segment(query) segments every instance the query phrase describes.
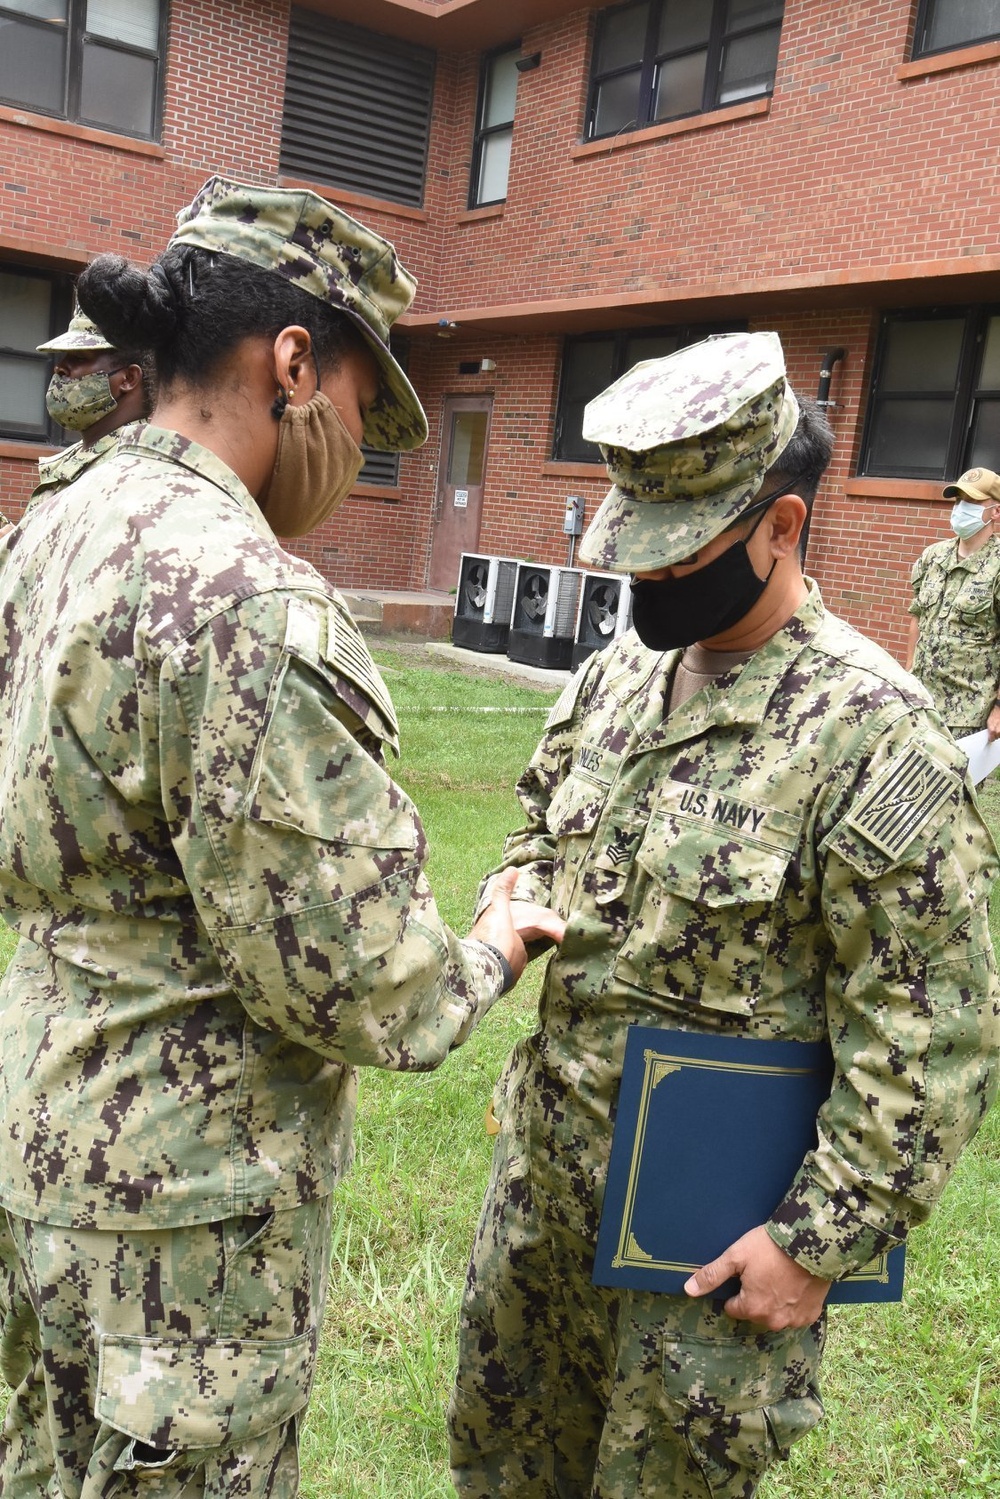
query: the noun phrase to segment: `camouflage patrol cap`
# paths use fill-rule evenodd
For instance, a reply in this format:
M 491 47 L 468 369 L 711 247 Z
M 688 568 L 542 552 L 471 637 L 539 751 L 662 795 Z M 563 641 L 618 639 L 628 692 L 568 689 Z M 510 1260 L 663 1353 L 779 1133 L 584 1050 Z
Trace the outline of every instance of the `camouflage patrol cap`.
M 799 407 L 786 380 L 783 354 L 777 333 L 764 332 L 715 335 L 663 358 L 640 362 L 585 407 L 583 437 L 600 445 L 613 486 L 584 535 L 579 554 L 583 562 L 620 571 L 650 571 L 688 557 L 735 521 L 758 493 L 766 473 L 791 439 L 798 421 Z
M 944 497 L 966 497 L 978 504 L 994 504 L 1000 501 L 1000 477 L 995 472 L 979 467 L 966 471 L 953 483 L 945 487 L 942 492 Z
M 390 324 L 412 303 L 416 284 L 397 259 L 393 246 L 337 207 L 308 190 L 246 185 L 215 176 L 205 183 L 191 204 L 180 212 L 170 245 L 190 245 L 237 257 L 276 274 L 342 312 L 361 333 L 379 368 L 379 392 L 365 418 L 363 440 L 372 448 L 389 451 L 413 449 L 427 440 L 427 422 L 421 403 L 388 346 Z
M 81 310 L 77 308 L 65 332 L 46 342 L 35 347 L 37 352 L 56 352 L 85 351 L 94 353 L 112 350 L 115 346 L 108 342 L 98 328 Z

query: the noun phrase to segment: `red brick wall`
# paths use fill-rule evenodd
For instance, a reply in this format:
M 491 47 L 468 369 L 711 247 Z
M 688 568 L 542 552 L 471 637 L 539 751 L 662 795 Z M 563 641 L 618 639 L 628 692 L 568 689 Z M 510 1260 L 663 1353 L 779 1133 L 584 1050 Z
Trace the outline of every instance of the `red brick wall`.
M 391 588 L 424 586 L 433 538 L 432 510 L 441 437 L 440 414 L 445 395 L 492 394 L 494 402 L 479 549 L 559 565 L 567 560 L 567 540 L 561 528 L 567 494 L 583 495 L 589 522 L 609 487 L 602 468 L 564 470 L 550 461 L 561 340 L 554 335 L 523 338 L 462 333 L 419 345 L 412 373 L 432 418 L 428 447 L 402 461 L 400 501 L 352 498 L 333 521 L 297 547 L 339 585 Z M 830 391 L 835 403 L 828 413 L 836 437 L 833 462 L 816 502 L 806 563 L 830 607 L 904 659 L 910 570 L 923 547 L 946 534 L 950 501 L 849 496 L 864 413 L 864 383 L 874 319 L 868 309 L 835 313 L 777 314 L 753 319 L 751 327 L 776 329 L 783 341 L 792 385 L 804 395 L 816 396 L 824 353 L 841 346 L 845 357 L 835 366 Z M 497 368 L 490 374 L 459 376 L 460 360 L 494 358 Z
M 946 532 L 946 503 L 858 492 L 855 481 L 873 328 L 888 293 L 865 293 L 865 280 L 897 281 L 892 304 L 905 305 L 912 295 L 907 279 L 931 262 L 953 275 L 951 301 L 964 297 L 962 274 L 995 253 L 995 120 L 1000 62 L 994 59 L 901 80 L 916 5 L 881 0 L 841 7 L 822 0 L 788 0 L 773 100 L 766 114 L 661 135 L 617 149 L 580 150 L 593 13 L 584 10 L 525 32 L 522 50 L 541 53 L 541 66 L 520 77 L 508 199 L 501 213 L 470 219 L 466 211 L 480 57 L 439 55 L 424 209 L 400 212 L 319 186 L 392 240 L 420 282 L 414 312 L 455 318 L 462 325 L 454 338 L 413 337 L 411 374 L 427 405 L 432 433 L 427 448 L 402 460 L 398 493 L 353 495 L 334 519 L 295 547 L 341 586 L 423 587 L 433 541 L 433 510 L 443 397 L 489 391 L 495 399 L 480 548 L 560 563 L 567 557 L 561 519 L 567 494 L 583 494 L 591 517 L 607 486 L 602 472 L 565 470 L 550 462 L 561 337 L 557 333 L 476 332 L 474 308 L 574 300 L 623 306 L 622 320 L 634 325 L 671 322 L 674 299 L 701 296 L 700 316 L 727 317 L 730 294 L 758 295 L 750 326 L 776 328 L 782 335 L 794 384 L 814 395 L 824 350 L 845 347 L 833 384 L 836 456 L 813 519 L 809 564 L 832 607 L 902 654 L 910 565 L 924 544 Z M 280 134 L 289 0 L 173 0 L 161 151 L 151 152 L 115 138 L 78 139 L 68 127 L 43 129 L 0 117 L 0 253 L 70 268 L 111 247 L 146 262 L 164 245 L 176 211 L 212 171 L 252 180 L 275 180 Z M 0 443 L 0 509 L 16 512 L 33 485 L 35 449 Z M 829 284 L 857 283 L 846 309 L 818 311 Z M 490 376 L 458 376 L 458 360 L 490 356 L 498 367 Z M 979 280 L 974 297 L 1000 296 L 997 276 Z
M 457 306 L 478 306 L 584 295 L 650 292 L 654 297 L 716 281 L 728 286 L 774 278 L 827 277 L 994 252 L 999 187 L 993 166 L 1000 61 L 900 80 L 896 70 L 908 60 L 914 4 L 877 0 L 861 5 L 830 5 L 827 0 L 787 0 L 770 113 L 710 128 L 691 128 L 630 147 L 574 156 L 584 124 L 591 14 L 584 11 L 524 34 L 523 51 L 541 53 L 541 66 L 520 76 L 507 201 L 502 217 L 463 229 L 451 259 L 449 292 Z M 468 151 L 478 60 L 460 61 L 467 130 L 451 148 L 456 165 L 448 207 L 455 216 L 465 207 Z

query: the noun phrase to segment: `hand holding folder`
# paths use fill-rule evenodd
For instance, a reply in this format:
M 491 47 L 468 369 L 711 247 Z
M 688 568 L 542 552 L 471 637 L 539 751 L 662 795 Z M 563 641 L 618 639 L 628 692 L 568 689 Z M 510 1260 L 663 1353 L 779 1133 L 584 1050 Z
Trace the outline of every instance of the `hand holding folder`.
M 829 1283 L 807 1275 L 796 1295 L 790 1258 L 775 1245 L 771 1273 L 783 1272 L 769 1293 L 765 1288 L 763 1225 L 786 1193 L 807 1154 L 817 1145 L 816 1116 L 829 1095 L 833 1068 L 829 1045 L 632 1026 L 628 1032 L 603 1208 L 595 1255 L 594 1283 L 676 1294 L 684 1293 L 693 1273 L 721 1259 L 731 1278 L 717 1280 L 710 1289 L 718 1296 L 735 1296 L 740 1289 L 736 1276 L 747 1273 L 745 1306 L 766 1319 L 775 1316 L 804 1313 L 818 1294 L 817 1317 L 825 1295 L 828 1302 L 900 1300 L 905 1246 L 898 1246 L 843 1280 Z M 764 1322 L 766 1326 L 799 1325 L 798 1321 Z M 735 1260 L 750 1249 L 742 1266 Z
M 764 1226 L 760 1225 L 745 1233 L 718 1258 L 699 1270 L 685 1282 L 684 1289 L 689 1296 L 701 1296 L 716 1292 L 735 1277 L 739 1282 L 739 1291 L 725 1302 L 725 1312 L 733 1319 L 747 1321 L 771 1331 L 810 1326 L 821 1314 L 832 1283 L 811 1275 L 787 1255 L 769 1236 Z

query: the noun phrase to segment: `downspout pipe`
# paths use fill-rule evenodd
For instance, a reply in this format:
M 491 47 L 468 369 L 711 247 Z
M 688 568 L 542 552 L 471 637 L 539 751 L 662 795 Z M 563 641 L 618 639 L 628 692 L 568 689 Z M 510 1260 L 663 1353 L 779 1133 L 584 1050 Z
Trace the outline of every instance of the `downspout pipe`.
M 816 397 L 816 403 L 825 414 L 837 403 L 830 399 L 829 395 L 834 366 L 845 358 L 845 350 L 842 346 L 828 349 L 823 355 Z M 800 551 L 803 567 L 805 565 L 811 514 L 805 520 L 800 541 Z
M 829 399 L 829 393 L 834 366 L 844 358 L 845 352 L 844 347 L 837 347 L 829 350 L 824 354 L 819 379 L 816 401 L 819 406 L 824 409 L 837 404 Z

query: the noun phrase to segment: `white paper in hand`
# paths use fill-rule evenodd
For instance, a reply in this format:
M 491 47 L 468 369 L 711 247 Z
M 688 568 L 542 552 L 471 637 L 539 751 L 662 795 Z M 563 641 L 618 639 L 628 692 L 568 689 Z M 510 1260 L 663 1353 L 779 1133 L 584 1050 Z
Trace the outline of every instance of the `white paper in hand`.
M 978 785 L 996 768 L 1000 765 L 1000 738 L 990 741 L 986 728 L 971 735 L 961 738 L 956 741 L 960 748 L 967 754 L 969 775 L 974 784 Z

